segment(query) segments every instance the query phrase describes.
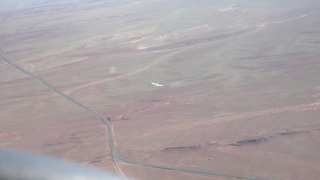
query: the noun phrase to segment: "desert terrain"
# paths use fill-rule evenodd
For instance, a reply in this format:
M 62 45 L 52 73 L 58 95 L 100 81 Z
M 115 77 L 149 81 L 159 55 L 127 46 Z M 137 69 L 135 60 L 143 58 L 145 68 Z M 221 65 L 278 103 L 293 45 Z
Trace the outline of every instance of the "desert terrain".
M 0 147 L 14 149 L 51 156 L 117 173 L 124 178 L 147 179 L 239 179 L 243 178 L 282 179 L 318 179 L 320 173 L 320 2 L 313 0 L 272 1 L 200 0 L 124 0 L 88 1 L 80 0 L 48 1 L 33 0 L 19 1 L 0 1 L 0 47 L 3 51 L 0 63 Z M 17 67 L 42 79 L 64 94 L 109 120 L 113 138 L 106 124 L 95 115 L 53 90 L 37 79 L 21 71 Z M 133 162 L 126 162 L 111 151 L 109 142 L 112 138 L 118 153 Z M 199 173 L 153 167 L 142 164 L 149 164 L 164 167 L 194 169 Z M 234 175 L 230 176 L 207 174 L 202 171 Z M 16 65 L 9 64 L 4 58 Z

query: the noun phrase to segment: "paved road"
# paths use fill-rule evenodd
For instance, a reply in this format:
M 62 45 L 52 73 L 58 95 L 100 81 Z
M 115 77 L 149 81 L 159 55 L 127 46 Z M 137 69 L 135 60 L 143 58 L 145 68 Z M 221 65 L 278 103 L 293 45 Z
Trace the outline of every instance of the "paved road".
M 110 147 L 111 153 L 112 158 L 115 159 L 116 158 L 125 162 L 142 166 L 150 167 L 168 170 L 182 171 L 187 172 L 204 174 L 220 176 L 227 177 L 231 177 L 240 179 L 259 180 L 266 180 L 268 179 L 246 176 L 238 175 L 234 174 L 224 173 L 212 171 L 208 171 L 199 169 L 194 169 L 175 167 L 161 165 L 151 164 L 136 161 L 128 158 L 124 156 L 118 151 L 116 146 L 115 145 L 114 132 L 113 132 L 111 123 L 109 118 L 106 118 L 102 116 L 98 113 L 86 106 L 80 103 L 71 97 L 65 94 L 41 78 L 31 73 L 26 71 L 17 65 L 13 63 L 7 59 L 3 56 L 2 55 L 3 51 L 0 47 L 0 57 L 5 61 L 14 67 L 18 69 L 24 73 L 42 82 L 42 83 L 50 88 L 65 98 L 76 104 L 82 108 L 86 110 L 97 117 L 106 125 L 108 132 L 108 143 Z

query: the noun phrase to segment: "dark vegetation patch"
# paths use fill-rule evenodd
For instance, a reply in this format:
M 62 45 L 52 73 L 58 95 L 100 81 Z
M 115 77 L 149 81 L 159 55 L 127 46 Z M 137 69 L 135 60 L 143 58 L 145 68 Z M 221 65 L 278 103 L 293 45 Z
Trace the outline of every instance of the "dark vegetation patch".
M 277 133 L 277 136 L 289 136 L 301 134 L 310 132 L 308 131 L 294 131 L 292 132 L 287 132 Z
M 107 155 L 103 156 L 99 156 L 92 159 L 89 163 L 90 164 L 102 162 L 102 158 L 103 159 L 109 156 L 110 155 Z
M 47 143 L 45 146 L 48 147 L 56 146 L 54 147 L 61 146 L 66 145 L 66 146 L 70 144 L 70 143 L 75 144 L 81 144 L 84 142 L 80 140 L 73 141 L 71 140 L 59 140 L 61 141 Z
M 238 141 L 235 143 L 228 144 L 231 146 L 240 146 L 250 144 L 255 144 L 269 140 L 267 139 L 269 138 L 261 137 L 263 138 L 250 139 L 239 141 Z
M 180 146 L 178 147 L 170 147 L 166 148 L 163 150 L 161 151 L 171 151 L 176 150 L 180 151 L 183 150 L 198 150 L 198 146 Z
M 130 117 L 126 116 L 123 116 L 119 119 L 122 120 L 130 120 Z
M 273 139 L 279 137 L 283 137 L 288 136 L 292 137 L 294 135 L 299 135 L 303 133 L 307 133 L 310 131 L 294 131 L 292 132 L 284 132 L 278 133 L 274 135 L 263 137 L 248 139 L 243 140 L 235 142 L 235 143 L 228 144 L 228 146 L 240 146 L 254 144 L 258 144 L 263 142 L 267 142 L 268 140 Z
M 101 160 L 93 160 L 95 161 L 91 161 L 90 164 L 102 162 Z

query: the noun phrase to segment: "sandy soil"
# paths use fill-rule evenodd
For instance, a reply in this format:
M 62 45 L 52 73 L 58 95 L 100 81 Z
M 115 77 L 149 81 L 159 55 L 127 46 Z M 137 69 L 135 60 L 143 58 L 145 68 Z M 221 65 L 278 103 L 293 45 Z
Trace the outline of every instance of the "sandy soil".
M 91 1 L 69 0 L 59 3 L 31 0 L 22 2 L 0 2 L 1 31 L 0 29 L 2 55 L 24 69 L 44 79 L 65 93 L 104 116 L 111 118 L 118 148 L 123 155 L 136 161 L 178 167 L 184 167 L 274 179 L 317 179 L 320 175 L 319 137 L 320 123 L 319 44 L 320 40 L 319 17 L 320 4 L 316 0 L 282 2 L 274 1 L 244 2 L 232 1 L 166 1 Z M 36 80 L 24 74 L 3 61 L 0 64 L 0 145 L 7 148 L 16 148 L 57 157 L 117 172 L 121 175 L 141 179 L 231 179 L 205 175 L 155 169 L 111 160 L 106 129 L 100 120 L 57 94 Z M 159 83 L 164 86 L 153 86 L 151 82 Z

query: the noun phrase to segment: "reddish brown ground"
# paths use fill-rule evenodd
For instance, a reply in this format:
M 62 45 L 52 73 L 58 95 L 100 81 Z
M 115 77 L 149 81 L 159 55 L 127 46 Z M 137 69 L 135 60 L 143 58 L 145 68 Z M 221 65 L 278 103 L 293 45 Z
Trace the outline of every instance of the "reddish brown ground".
M 111 118 L 118 148 L 123 155 L 136 161 L 169 166 L 184 167 L 274 179 L 317 179 L 320 175 L 319 136 L 320 99 L 319 68 L 319 3 L 315 1 L 291 2 L 265 1 L 240 4 L 236 1 L 219 2 L 167 1 L 102 1 L 82 2 L 75 0 L 68 0 L 63 3 L 34 1 L 17 2 L 13 1 L 0 3 L 1 28 L 0 33 L 1 39 L 0 46 L 4 51 L 2 55 L 22 68 L 44 79 L 65 93 L 104 116 Z M 15 69 L 5 62 L 0 61 L 0 146 L 7 148 L 15 148 L 57 157 L 117 172 L 122 175 L 139 179 L 231 179 L 227 178 L 143 167 L 119 161 L 111 161 L 106 129 L 99 119 L 55 93 L 40 82 Z M 163 87 L 152 86 L 151 82 L 163 83 Z

